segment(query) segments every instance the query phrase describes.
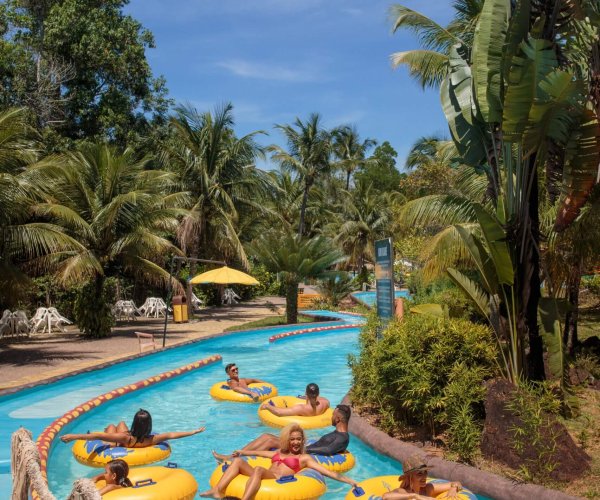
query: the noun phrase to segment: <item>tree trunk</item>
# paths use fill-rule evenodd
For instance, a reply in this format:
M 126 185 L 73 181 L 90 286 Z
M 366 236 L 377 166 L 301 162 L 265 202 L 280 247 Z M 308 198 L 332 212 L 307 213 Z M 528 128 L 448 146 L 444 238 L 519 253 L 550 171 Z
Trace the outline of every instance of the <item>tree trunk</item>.
M 307 204 L 308 194 L 310 186 L 307 182 L 305 185 L 302 202 L 300 213 L 300 217 L 298 231 L 298 237 L 302 237 L 304 232 L 305 214 Z
M 298 323 L 298 287 L 299 283 L 295 281 L 293 282 L 288 282 L 286 289 L 286 309 L 287 323 L 289 324 Z
M 347 170 L 346 184 L 346 188 L 347 192 L 349 190 L 349 186 L 351 174 L 351 171 L 349 170 Z
M 522 296 L 525 318 L 525 322 L 529 343 L 529 351 L 527 355 L 527 379 L 532 380 L 544 380 L 545 376 L 543 354 L 543 344 L 538 325 L 538 307 L 541 294 L 540 288 L 541 284 L 540 277 L 540 256 L 538 251 L 540 239 L 539 222 L 538 178 L 535 158 L 530 158 L 529 168 L 533 169 L 533 175 L 531 191 L 528 201 L 528 215 L 523 222 L 523 231 L 529 232 L 524 239 L 524 249 L 521 275 L 525 280 Z
M 578 323 L 578 312 L 579 292 L 581 280 L 581 262 L 579 261 L 571 270 L 567 283 L 567 299 L 570 307 L 569 308 L 566 315 L 563 336 L 563 342 L 567 349 L 570 355 L 574 355 L 574 351 L 577 346 L 578 340 L 577 321 Z

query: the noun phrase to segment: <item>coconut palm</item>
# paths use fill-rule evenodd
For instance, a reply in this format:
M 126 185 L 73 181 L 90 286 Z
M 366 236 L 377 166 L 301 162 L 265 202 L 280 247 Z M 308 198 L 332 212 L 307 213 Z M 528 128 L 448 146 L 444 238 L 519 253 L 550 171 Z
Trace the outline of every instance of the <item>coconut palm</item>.
M 391 54 L 392 67 L 407 66 L 410 74 L 423 88 L 440 86 L 448 71 L 450 48 L 456 44 L 471 48 L 476 25 L 483 7 L 484 0 L 453 0 L 452 5 L 455 11 L 454 17 L 448 26 L 444 27 L 427 17 L 409 8 L 396 4 L 390 8 L 390 17 L 393 22 L 393 33 L 401 29 L 406 29 L 415 33 L 422 48 Z
M 362 271 L 366 263 L 374 263 L 374 244 L 376 240 L 389 236 L 394 206 L 398 203 L 399 194 L 380 193 L 375 190 L 372 185 L 358 182 L 354 190 L 350 192 L 346 191 L 342 195 L 342 201 L 338 207 L 337 217 L 325 229 L 325 234 L 329 234 L 340 247 L 348 257 L 347 265 L 353 266 Z
M 45 202 L 34 205 L 33 213 L 54 223 L 79 242 L 79 247 L 39 259 L 53 268 L 60 283 L 67 285 L 87 283 L 80 294 L 75 310 L 79 327 L 87 336 L 96 337 L 109 335 L 110 329 L 109 311 L 103 285 L 108 276 L 129 275 L 153 284 L 163 285 L 168 282 L 169 273 L 162 267 L 167 253 L 181 253 L 169 240 L 168 236 L 176 231 L 179 218 L 188 214 L 182 207 L 189 201 L 186 193 L 169 193 L 176 180 L 173 174 L 157 170 L 146 170 L 149 158 L 138 160 L 130 149 L 121 153 L 106 144 L 82 144 L 78 150 L 63 157 L 59 168 L 49 172 L 53 194 Z
M 333 134 L 334 139 L 333 148 L 334 153 L 337 159 L 336 167 L 346 172 L 346 180 L 345 189 L 348 191 L 350 187 L 350 180 L 353 172 L 365 164 L 367 151 L 372 147 L 376 145 L 376 141 L 368 138 L 362 141 L 355 127 L 351 126 L 344 126 L 334 131 Z
M 49 223 L 32 218 L 31 207 L 43 198 L 47 185 L 47 181 L 40 163 L 35 163 L 39 158 L 39 149 L 35 134 L 26 122 L 25 111 L 21 109 L 11 109 L 0 113 L 0 299 L 0 309 L 11 306 L 20 298 L 20 293 L 30 281 L 24 269 L 33 259 L 78 247 L 78 242 L 64 234 L 60 227 Z
M 322 120 L 319 114 L 313 112 L 305 122 L 297 118 L 293 125 L 276 125 L 275 127 L 282 132 L 287 142 L 287 151 L 279 146 L 274 145 L 269 148 L 273 153 L 272 158 L 281 165 L 282 169 L 291 171 L 297 174 L 303 184 L 303 190 L 298 229 L 298 235 L 302 237 L 305 233 L 305 219 L 309 193 L 317 181 L 331 170 L 330 158 L 332 150 L 332 133 L 322 127 Z
M 263 132 L 257 131 L 238 138 L 234 134 L 233 105 L 227 104 L 212 112 L 199 113 L 195 108 L 183 106 L 178 107 L 171 123 L 174 134 L 174 141 L 164 152 L 163 160 L 180 179 L 180 188 L 190 193 L 192 205 L 178 232 L 178 238 L 185 253 L 190 257 L 217 258 L 221 260 L 239 260 L 244 267 L 248 267 L 247 257 L 236 227 L 242 210 L 256 214 L 265 214 L 265 208 L 259 198 L 266 193 L 270 184 L 268 176 L 255 167 L 255 160 L 263 154 L 262 148 L 255 142 L 255 137 Z
M 285 285 L 286 291 L 286 315 L 288 323 L 297 323 L 298 284 L 308 278 L 318 278 L 326 275 L 328 269 L 343 260 L 343 254 L 333 245 L 331 241 L 323 237 L 316 237 L 307 239 L 291 233 L 271 232 L 258 240 L 251 245 L 252 252 L 269 271 L 278 272 Z

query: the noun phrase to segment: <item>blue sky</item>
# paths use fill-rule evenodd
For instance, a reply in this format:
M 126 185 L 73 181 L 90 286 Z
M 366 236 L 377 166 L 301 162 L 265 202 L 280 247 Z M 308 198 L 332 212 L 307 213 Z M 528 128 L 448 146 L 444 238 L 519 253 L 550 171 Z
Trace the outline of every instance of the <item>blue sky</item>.
M 354 123 L 363 138 L 369 137 L 382 142 L 387 139 L 399 153 L 398 166 L 401 170 L 404 159 L 412 143 L 421 136 L 436 133 L 446 134 L 447 128 L 436 91 L 424 91 L 408 77 L 406 69 L 392 70 L 389 60 L 390 53 L 418 47 L 415 38 L 408 31 L 391 35 L 388 11 L 391 1 L 370 0 L 132 0 L 125 10 L 154 33 L 157 47 L 148 51 L 147 56 L 155 74 L 165 75 L 171 97 L 178 102 L 191 104 L 203 111 L 225 102 L 233 102 L 237 135 L 264 129 L 270 136 L 259 139 L 262 144 L 283 143 L 281 136 L 272 128 L 275 123 L 292 123 L 297 116 L 304 120 L 312 112 L 320 112 L 327 127 Z M 449 0 L 404 0 L 403 4 L 431 17 L 441 24 L 447 23 L 452 14 Z

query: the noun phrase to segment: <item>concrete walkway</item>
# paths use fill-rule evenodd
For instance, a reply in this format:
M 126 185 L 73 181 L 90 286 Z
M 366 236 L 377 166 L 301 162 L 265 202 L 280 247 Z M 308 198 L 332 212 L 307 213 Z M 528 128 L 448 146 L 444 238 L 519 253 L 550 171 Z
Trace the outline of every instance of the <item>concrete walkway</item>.
M 85 340 L 75 327 L 65 333 L 14 339 L 3 339 L 0 343 L 0 391 L 34 383 L 139 353 L 139 344 L 134 332 L 139 331 L 154 334 L 157 342 L 161 345 L 164 319 L 139 318 L 135 321 L 118 323 L 111 337 L 97 340 Z M 238 325 L 270 316 L 285 314 L 285 299 L 280 297 L 262 297 L 253 301 L 239 304 L 229 307 L 203 309 L 192 322 L 180 324 L 169 323 L 166 345 L 170 346 L 218 333 L 231 326 Z

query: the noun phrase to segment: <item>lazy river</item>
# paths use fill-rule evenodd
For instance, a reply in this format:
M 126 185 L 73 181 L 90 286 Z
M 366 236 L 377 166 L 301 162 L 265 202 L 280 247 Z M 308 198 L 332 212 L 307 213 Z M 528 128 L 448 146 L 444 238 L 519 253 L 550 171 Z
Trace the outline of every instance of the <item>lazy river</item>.
M 317 324 L 279 327 L 241 332 L 205 340 L 86 373 L 72 376 L 60 381 L 0 398 L 0 498 L 8 498 L 10 493 L 10 434 L 21 425 L 30 429 L 36 437 L 56 418 L 85 401 L 110 390 L 215 354 L 222 355 L 222 361 L 116 399 L 96 408 L 67 425 L 60 433 L 84 433 L 90 430 L 102 430 L 107 423 L 124 420 L 129 424 L 134 413 L 141 407 L 151 411 L 156 431 L 190 430 L 205 424 L 205 433 L 172 442 L 173 453 L 169 459 L 193 474 L 201 491 L 209 487 L 208 480 L 216 465 L 210 451 L 230 452 L 263 432 L 278 432 L 261 424 L 256 413 L 258 405 L 214 401 L 209 395 L 211 385 L 225 378 L 223 367 L 233 361 L 240 367 L 240 376 L 251 376 L 272 382 L 277 386 L 281 395 L 300 395 L 308 382 L 315 382 L 321 387 L 321 394 L 330 399 L 332 406 L 339 403 L 350 387 L 351 375 L 348 365 L 348 354 L 357 352 L 358 327 L 349 327 L 294 336 L 270 343 L 269 337 L 276 334 L 318 326 L 347 325 L 361 321 L 354 316 L 318 311 L 319 316 L 334 315 L 339 321 Z M 61 443 L 57 438 L 50 452 L 48 463 L 48 477 L 51 490 L 59 498 L 66 498 L 76 477 L 92 477 L 99 471 L 77 463 L 71 455 L 71 445 Z M 396 474 L 402 469 L 399 463 L 377 453 L 353 436 L 349 447 L 358 463 L 347 475 L 358 481 L 377 475 Z M 348 490 L 347 485 L 327 479 L 328 490 L 324 499 L 342 499 Z M 314 438 L 332 429 L 308 430 L 308 438 Z

